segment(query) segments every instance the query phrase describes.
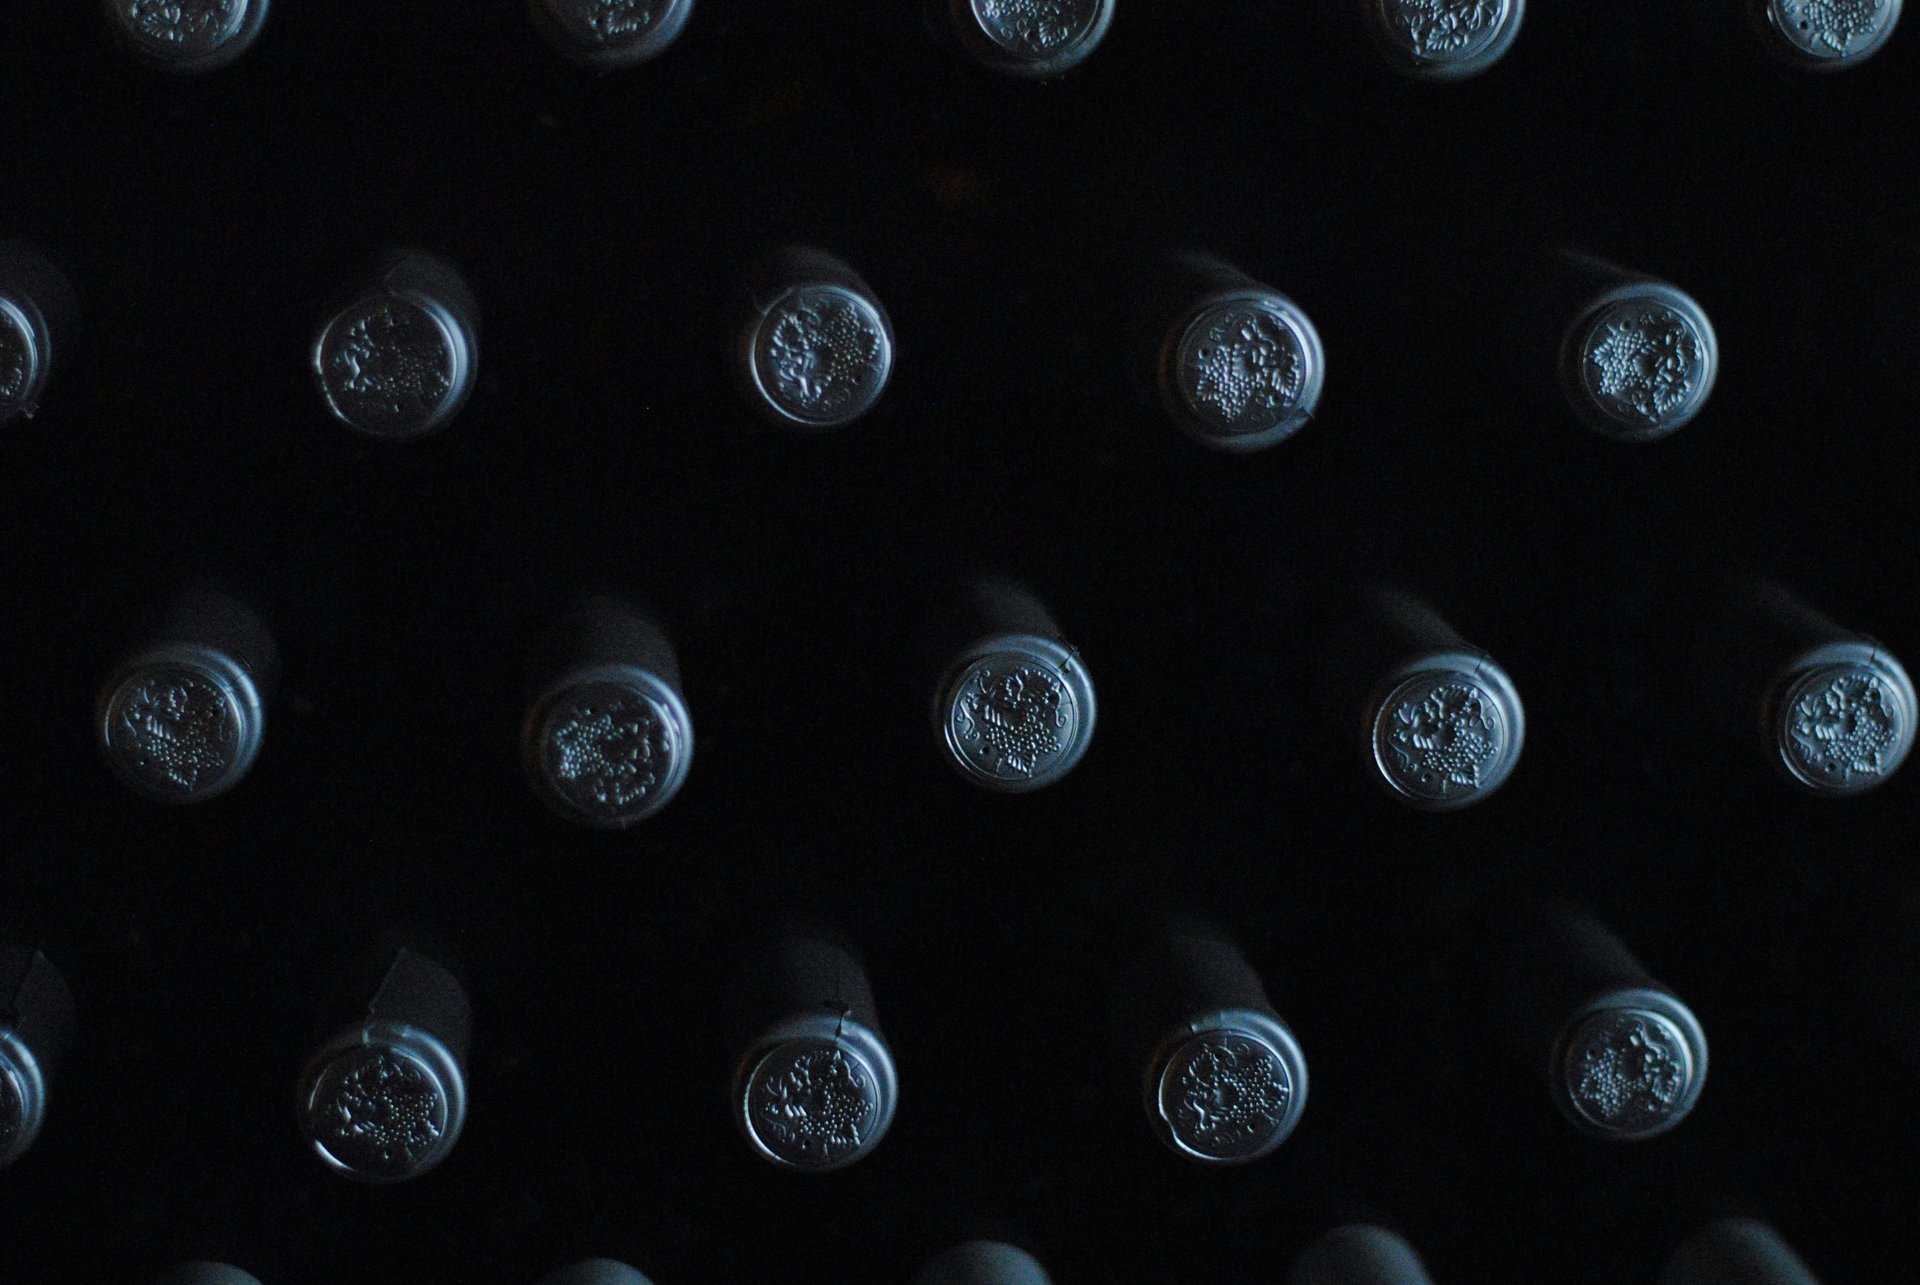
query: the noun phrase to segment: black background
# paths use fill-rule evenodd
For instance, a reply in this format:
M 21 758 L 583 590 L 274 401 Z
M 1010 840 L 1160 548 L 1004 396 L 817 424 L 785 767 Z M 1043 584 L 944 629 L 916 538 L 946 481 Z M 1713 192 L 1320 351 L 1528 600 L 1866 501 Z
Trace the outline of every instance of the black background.
M 227 1257 L 268 1281 L 522 1281 L 589 1251 L 630 1259 L 661 1282 L 900 1279 L 944 1240 L 989 1225 L 1028 1241 L 1062 1281 L 1277 1280 L 1301 1243 L 1337 1218 L 1378 1217 L 1409 1233 L 1440 1280 L 1643 1280 L 1696 1219 L 1734 1209 L 1771 1218 L 1830 1281 L 1885 1279 L 1919 1254 L 1913 1077 L 1895 1048 L 1913 973 L 1894 970 L 1916 779 L 1838 806 L 1796 799 L 1715 730 L 1713 673 L 1682 654 L 1677 567 L 1761 569 L 1911 657 L 1920 653 L 1911 533 L 1911 348 L 1882 341 L 1912 270 L 1920 33 L 1838 77 L 1794 75 L 1750 53 L 1726 4 L 1538 2 L 1511 57 L 1483 81 L 1444 90 L 1391 83 L 1305 4 L 1123 2 L 1107 45 L 1055 84 L 1001 82 L 933 44 L 910 3 L 700 1 L 683 39 L 657 63 L 598 82 L 551 59 L 511 0 L 280 0 L 257 49 L 224 73 L 174 82 L 126 64 L 78 0 L 0 13 L 0 233 L 39 241 L 76 279 L 89 325 L 39 417 L 0 440 L 5 918 L 44 939 L 79 993 L 83 1025 L 36 1150 L 0 1177 L 0 1272 L 9 1281 L 137 1281 L 186 1256 Z M 1492 1042 L 1475 921 L 1541 890 L 1585 897 L 1703 1017 L 1714 1069 L 1696 1113 L 1667 1139 L 1620 1150 L 1572 1136 L 1526 1069 Z M 1175 902 L 1236 928 L 1313 1063 L 1312 1101 L 1293 1141 L 1245 1171 L 1195 1172 L 1153 1142 L 1106 1037 L 1107 981 L 1130 927 Z M 795 1179 L 752 1159 L 727 1120 L 718 995 L 742 929 L 777 907 L 831 913 L 863 944 L 904 1085 L 896 1128 L 875 1156 L 838 1177 Z M 478 1008 L 469 1130 L 444 1168 L 399 1190 L 351 1187 L 300 1151 L 291 1088 L 338 953 L 399 918 L 453 935 Z M 1528 753 L 1500 797 L 1459 817 L 1412 816 L 1377 792 L 1318 722 L 1309 591 L 1370 575 L 1400 579 L 1508 663 L 1530 708 Z M 611 581 L 660 602 L 677 636 L 700 748 L 683 796 L 634 836 L 576 834 L 537 807 L 513 760 L 523 654 L 575 589 Z M 256 596 L 282 641 L 287 679 L 257 772 L 231 797 L 187 812 L 140 805 L 110 781 L 87 741 L 90 695 L 137 614 L 173 583 L 212 574 Z M 1059 788 L 1014 801 L 971 791 L 935 760 L 906 652 L 925 585 L 977 565 L 1028 578 L 1082 648 L 1101 691 L 1101 728 L 1085 764 Z M 1127 282 L 1153 252 L 1201 244 L 1296 297 L 1321 326 L 1330 358 L 1324 417 L 1291 443 L 1251 458 L 1216 458 L 1178 437 L 1135 397 L 1120 360 Z M 1721 384 L 1702 420 L 1663 444 L 1628 449 L 1589 436 L 1515 372 L 1512 325 L 1539 249 L 1564 241 L 1670 276 L 1704 301 L 1725 346 Z M 827 244 L 860 268 L 893 313 L 901 357 L 887 402 L 859 428 L 819 441 L 767 436 L 731 396 L 720 357 L 722 284 L 752 252 L 793 237 Z M 485 312 L 478 394 L 444 435 L 404 448 L 364 442 L 328 421 L 301 368 L 322 304 L 389 242 L 431 246 L 468 271 Z

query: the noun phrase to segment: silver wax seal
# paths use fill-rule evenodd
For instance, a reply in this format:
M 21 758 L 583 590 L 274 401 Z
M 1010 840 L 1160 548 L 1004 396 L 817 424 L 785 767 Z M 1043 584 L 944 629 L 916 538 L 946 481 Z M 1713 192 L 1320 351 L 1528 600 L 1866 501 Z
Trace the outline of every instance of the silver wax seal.
M 1090 675 L 1076 651 L 1055 639 L 1014 632 L 981 639 L 962 651 L 936 689 L 934 718 L 950 763 L 972 782 L 1002 792 L 1026 792 L 1054 783 L 1081 760 L 1094 732 L 1096 708 Z
M 1646 988 L 1606 994 L 1582 1007 L 1565 1023 L 1553 1050 L 1555 1097 L 1564 1115 L 1582 1131 L 1605 1138 L 1628 1141 L 1649 1138 L 1670 1130 L 1686 1116 L 1700 1095 L 1708 1067 L 1705 1034 L 1690 1009 L 1668 993 Z
M 172 803 L 199 803 L 225 793 L 247 775 L 263 742 L 265 715 L 262 693 L 251 672 L 231 656 L 213 647 L 177 643 L 136 657 L 122 666 L 108 682 L 99 705 L 97 733 L 108 764 L 126 785 L 149 800 Z
M 875 298 L 863 290 L 838 282 L 807 282 L 790 285 L 757 311 L 746 336 L 750 385 L 764 413 L 789 426 L 820 431 L 849 425 L 873 408 L 885 390 L 893 367 L 893 338 L 890 324 Z
M 565 817 L 597 828 L 620 829 L 658 813 L 682 786 L 691 764 L 694 731 L 688 709 L 678 691 L 656 674 L 635 666 L 612 665 L 575 673 L 533 705 L 523 739 L 530 777 L 543 800 Z
M 1086 59 L 1104 38 L 1113 18 L 1114 0 L 950 0 L 952 17 L 962 42 L 984 65 L 1011 75 L 1039 79 L 1065 72 Z
M 164 71 L 186 73 L 212 71 L 238 59 L 256 40 L 266 20 L 269 0 L 103 0 L 105 11 L 123 45 L 138 59 Z
M 1371 32 L 1395 69 L 1416 77 L 1437 80 L 1463 79 L 1486 71 L 1508 52 L 1517 37 L 1524 15 L 1525 0 L 1361 0 Z
M 1562 360 L 1567 395 L 1576 413 L 1594 430 L 1618 440 L 1649 441 L 1666 436 L 1691 421 L 1708 400 L 1718 369 L 1718 340 L 1708 317 L 1693 299 L 1673 286 L 1637 279 L 1614 287 L 1591 300 L 1566 336 Z
M 1819 645 L 1799 655 L 1776 680 L 1768 707 L 1772 743 L 1778 764 L 1792 781 L 1814 794 L 1839 797 L 1859 794 L 1881 783 L 1903 764 L 1915 741 L 1916 697 L 1912 682 L 1898 660 L 1871 642 L 1848 640 Z
M 537 28 L 560 55 L 584 66 L 609 71 L 641 63 L 665 51 L 682 32 L 693 10 L 693 0 L 529 0 L 529 9 Z
M 891 1124 L 897 1095 L 896 1071 L 890 1051 L 878 1034 L 850 1017 L 822 1012 L 787 1020 L 759 1040 L 737 1083 L 737 1116 L 750 1143 L 766 1158 L 785 1168 L 824 1173 L 854 1163 L 876 1147 Z
M 464 1123 L 466 1107 L 464 1076 L 454 1054 L 433 1033 L 403 1024 L 375 1022 L 327 1045 L 302 1077 L 300 1124 L 313 1150 L 330 1168 L 348 1177 L 374 1183 L 389 1183 L 414 1178 L 433 1168 L 451 1151 Z
M 1169 413 L 1183 432 L 1203 444 L 1229 451 L 1248 451 L 1276 444 L 1308 424 L 1317 409 L 1324 385 L 1325 359 L 1319 333 L 1299 307 L 1278 292 L 1262 289 L 1226 292 L 1200 302 L 1177 327 L 1161 359 L 1160 385 Z
M 1163 1140 L 1190 1159 L 1228 1165 L 1253 1161 L 1275 1150 L 1293 1131 L 1306 1104 L 1307 1078 L 1305 1059 L 1289 1028 L 1269 1013 L 1249 1009 L 1223 1011 L 1194 1020 L 1163 1042 L 1148 1063 L 1147 1084 L 1149 1116 Z
M 1517 762 L 1524 742 L 1524 712 L 1517 690 L 1504 670 L 1488 656 L 1465 652 L 1439 652 L 1410 660 L 1389 677 L 1384 695 L 1375 703 L 1370 725 L 1372 757 L 1382 781 L 1406 802 L 1430 810 L 1452 810 L 1479 802 L 1501 786 Z
M 1901 15 L 1904 0 L 1756 0 L 1759 23 L 1771 49 L 1792 63 L 1814 70 L 1835 70 L 1856 64 L 1880 50 L 1893 33 Z
M 445 426 L 466 403 L 475 377 L 478 354 L 477 313 L 470 290 L 451 265 L 422 251 L 405 251 L 389 255 L 375 275 L 323 323 L 310 354 L 310 368 L 326 406 L 340 422 L 370 436 L 393 440 L 418 438 Z

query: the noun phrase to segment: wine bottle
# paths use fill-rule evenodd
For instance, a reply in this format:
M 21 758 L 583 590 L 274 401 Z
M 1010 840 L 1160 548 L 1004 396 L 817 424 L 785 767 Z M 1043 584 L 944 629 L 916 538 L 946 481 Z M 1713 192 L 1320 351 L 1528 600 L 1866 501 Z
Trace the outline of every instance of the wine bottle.
M 1035 80 L 1061 75 L 1082 63 L 1103 41 L 1113 20 L 1116 0 L 1052 0 L 1039 6 L 1028 0 L 928 0 L 952 41 L 978 64 L 1011 77 Z
M 528 0 L 529 15 L 535 28 L 557 55 L 582 67 L 603 74 L 639 65 L 664 53 L 682 33 L 692 13 L 695 0 Z
M 1793 67 L 1820 72 L 1835 71 L 1857 65 L 1882 49 L 1893 34 L 1902 13 L 1903 0 L 1735 0 L 1746 7 L 1749 27 L 1769 52 Z
M 64 978 L 40 950 L 18 942 L 0 941 L 0 1170 L 13 1163 L 29 1150 L 45 1125 L 50 1090 L 72 1039 L 74 1023 L 74 998 Z
M 310 368 L 325 406 L 338 421 L 365 435 L 393 441 L 421 438 L 447 425 L 468 400 L 476 375 L 479 346 L 479 309 L 470 286 L 448 261 L 420 250 L 399 249 L 388 252 L 323 322 L 310 350 Z
M 733 379 L 757 414 L 777 426 L 809 433 L 845 428 L 872 410 L 884 394 L 894 369 L 895 339 L 891 321 L 876 295 L 846 263 L 822 249 L 801 246 L 778 249 L 753 263 L 741 293 L 732 349 Z
M 1394 71 L 1414 79 L 1441 82 L 1462 80 L 1482 74 L 1499 62 L 1513 46 L 1524 20 L 1526 0 L 1336 0 L 1344 7 L 1358 14 L 1381 57 Z
M 1770 1226 L 1750 1218 L 1729 1218 L 1705 1226 L 1679 1246 L 1667 1260 L 1658 1285 L 1819 1285 L 1808 1267 Z
M 248 51 L 260 35 L 267 18 L 270 0 L 102 0 L 102 11 L 121 48 L 150 68 L 173 74 L 195 74 L 214 71 L 232 64 Z
M 542 1278 L 538 1285 L 650 1285 L 648 1278 L 628 1265 L 605 1258 L 597 1258 L 582 1261 L 560 1269 Z
M 1051 1279 L 1038 1260 L 1024 1250 L 1007 1243 L 983 1240 L 971 1240 L 953 1246 L 930 1260 L 913 1278 L 913 1285 L 1051 1285 Z
M 1432 1285 L 1432 1280 L 1414 1247 L 1401 1235 L 1380 1226 L 1357 1224 L 1333 1228 L 1310 1244 L 1295 1260 L 1288 1285 Z
M 79 306 L 73 287 L 64 273 L 37 248 L 21 241 L 0 241 L 0 426 L 19 418 L 31 418 L 38 410 L 57 368 L 64 363 L 78 323 Z
M 154 1285 L 262 1285 L 256 1277 L 236 1267 L 222 1263 L 206 1262 L 192 1262 L 181 1265 L 159 1278 Z

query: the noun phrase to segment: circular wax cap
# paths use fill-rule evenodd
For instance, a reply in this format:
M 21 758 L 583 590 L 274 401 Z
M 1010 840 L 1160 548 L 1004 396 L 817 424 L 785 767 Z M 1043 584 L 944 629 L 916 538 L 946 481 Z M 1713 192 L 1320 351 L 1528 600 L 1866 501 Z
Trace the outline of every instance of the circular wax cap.
M 528 0 L 534 23 L 558 54 L 584 66 L 609 71 L 638 64 L 663 53 L 682 32 L 692 12 L 693 0 Z
M 1707 401 L 1717 375 L 1718 345 L 1713 326 L 1697 302 L 1675 287 L 1658 282 L 1635 281 L 1609 289 L 1591 301 L 1567 333 L 1563 354 L 1563 383 L 1571 406 L 1588 428 L 1619 441 L 1644 442 L 1666 437 L 1692 420 Z
M 693 727 L 681 693 L 658 675 L 637 666 L 610 665 L 571 673 L 533 703 L 521 737 L 526 767 L 537 795 L 564 818 L 599 829 L 623 829 L 659 812 L 681 787 L 689 771 L 693 750 Z
M 108 765 L 127 786 L 152 802 L 197 803 L 219 796 L 240 782 L 251 769 L 263 741 L 265 716 L 261 692 L 250 671 L 222 650 L 192 644 L 178 644 L 143 653 L 120 667 L 106 684 L 97 711 L 97 734 Z
M 327 1045 L 304 1072 L 299 1098 L 299 1125 L 316 1155 L 333 1170 L 350 1178 L 383 1185 L 419 1177 L 444 1160 L 459 1137 L 466 1114 L 466 1077 L 455 1056 L 440 1039 L 420 1028 L 396 1023 L 377 1023 L 345 1032 Z
M 0 1169 L 21 1157 L 32 1145 L 44 1124 L 47 1098 L 45 1075 L 38 1058 L 14 1029 L 0 1029 Z
M 1037 1260 L 1024 1250 L 1002 1242 L 974 1240 L 953 1246 L 929 1261 L 913 1279 L 913 1285 L 1051 1285 L 1051 1279 Z
M 1270 1014 L 1247 1008 L 1198 1015 L 1161 1042 L 1147 1064 L 1146 1103 L 1150 1120 L 1164 1143 L 1189 1159 L 1214 1164 L 1239 1164 L 1259 1159 L 1277 1148 L 1296 1127 L 1307 1098 L 1307 1068 L 1303 1053 L 1288 1026 Z
M 1370 723 L 1371 755 L 1380 780 L 1398 797 L 1414 807 L 1438 811 L 1459 809 L 1483 800 L 1502 785 L 1517 763 L 1524 740 L 1525 714 L 1512 680 L 1498 664 L 1482 653 L 1436 652 L 1412 659 L 1387 677 L 1384 695 L 1375 702 Z
M 972 783 L 1000 792 L 1026 792 L 1057 782 L 1081 760 L 1093 733 L 1096 709 L 1091 677 L 1076 651 L 1061 642 L 1031 634 L 1003 634 L 980 640 L 961 653 L 937 688 L 934 717 L 948 761 Z
M 161 70 L 179 73 L 195 73 L 215 70 L 234 62 L 255 42 L 266 20 L 269 0 L 103 0 L 105 10 L 122 44 L 140 60 Z
M 0 423 L 34 414 L 43 395 L 48 378 L 50 337 L 43 319 L 32 301 L 0 294 Z
M 886 390 L 893 366 L 894 342 L 891 324 L 877 299 L 846 284 L 816 282 L 791 285 L 751 318 L 745 337 L 748 384 L 762 413 L 786 427 L 820 431 L 846 427 L 873 408 Z
M 1103 40 L 1111 24 L 1115 0 L 952 0 L 954 21 L 963 43 L 982 64 L 1011 75 L 1038 79 L 1063 73 L 1082 62 Z
M 354 300 L 325 324 L 313 347 L 312 369 L 326 406 L 344 424 L 371 436 L 395 440 L 421 437 L 445 425 L 460 410 L 472 388 L 476 339 L 445 304 L 422 293 L 377 289 Z
M 1788 61 L 1811 70 L 1836 70 L 1855 65 L 1881 49 L 1893 33 L 1901 15 L 1904 0 L 1760 0 L 1760 24 L 1770 49 Z
M 1667 992 L 1638 988 L 1608 993 L 1583 1006 L 1563 1026 L 1552 1053 L 1552 1078 L 1561 1112 L 1581 1131 L 1610 1140 L 1635 1141 L 1657 1136 L 1676 1126 L 1696 1104 L 1707 1072 L 1707 1047 L 1703 1029 L 1689 1008 Z
M 746 1138 L 761 1156 L 784 1168 L 809 1172 L 828 1172 L 848 1166 L 870 1153 L 883 1138 L 893 1118 L 897 1097 L 897 1075 L 892 1055 L 882 1037 L 866 1025 L 835 1013 L 819 1012 L 784 1021 L 757 1040 L 736 1078 L 735 1113 Z
M 1463 79 L 1485 72 L 1505 55 L 1516 39 L 1524 17 L 1525 0 L 1362 0 L 1369 26 L 1392 67 L 1416 78 L 1439 80 Z
M 1189 310 L 1171 331 L 1161 351 L 1159 381 L 1165 408 L 1181 431 L 1202 444 L 1225 451 L 1252 451 L 1284 441 L 1310 421 L 1320 402 L 1325 376 L 1324 352 L 1318 332 L 1298 306 L 1278 292 L 1254 288 L 1211 295 Z
M 1772 686 L 1767 713 L 1775 762 L 1793 783 L 1815 795 L 1846 798 L 1875 787 L 1901 766 L 1911 749 L 1915 738 L 1916 694 L 1909 676 L 1896 658 L 1871 642 L 1850 640 L 1818 646 L 1798 656 Z

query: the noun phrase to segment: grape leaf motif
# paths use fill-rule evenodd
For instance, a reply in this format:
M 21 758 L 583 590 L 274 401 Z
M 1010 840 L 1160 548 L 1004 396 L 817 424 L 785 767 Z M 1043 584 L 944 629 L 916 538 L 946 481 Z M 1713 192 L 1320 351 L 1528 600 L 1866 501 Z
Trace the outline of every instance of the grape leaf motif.
M 446 1126 L 446 1105 L 438 1080 L 413 1058 L 386 1048 L 368 1047 L 345 1054 L 328 1068 L 316 1096 L 315 1138 L 330 1154 L 359 1171 L 382 1175 L 402 1175 L 419 1164 L 441 1140 Z
M 1204 330 L 1187 341 L 1187 384 L 1193 404 L 1232 432 L 1255 432 L 1265 429 L 1295 410 L 1303 393 L 1307 369 L 1297 338 L 1278 318 L 1261 308 L 1238 306 L 1223 309 L 1203 321 Z
M 1857 776 L 1880 776 L 1892 769 L 1887 756 L 1901 738 L 1900 720 L 1885 684 L 1873 673 L 1861 670 L 1846 670 L 1824 686 L 1805 692 L 1795 701 L 1789 715 L 1790 742 L 1805 769 L 1836 784 L 1846 784 Z
M 1262 1043 L 1239 1034 L 1215 1031 L 1189 1041 L 1179 1052 L 1168 1069 L 1167 1091 L 1162 1094 L 1168 1123 L 1182 1143 L 1198 1153 L 1217 1158 L 1230 1158 L 1256 1152 L 1281 1124 L 1292 1096 L 1291 1078 L 1272 1050 Z
M 239 731 L 236 717 L 225 691 L 205 677 L 183 668 L 167 668 L 133 678 L 117 692 L 111 708 L 109 736 L 119 762 L 144 781 L 157 787 L 191 793 L 210 778 L 217 778 L 231 766 Z
M 1606 1128 L 1629 1131 L 1649 1128 L 1667 1119 L 1687 1088 L 1688 1069 L 1681 1036 L 1668 1022 L 1642 1012 L 1621 1010 L 1592 1017 L 1582 1028 L 1568 1069 L 1569 1087 L 1575 1106 L 1589 1119 Z
M 564 796 L 584 810 L 609 815 L 622 813 L 647 799 L 659 785 L 672 759 L 670 729 L 654 703 L 637 694 L 609 688 L 584 693 L 567 702 L 550 722 L 547 741 L 550 775 Z
M 1787 20 L 1795 25 L 1803 37 L 1843 57 L 1856 40 L 1873 37 L 1879 29 L 1887 0 L 1802 0 L 1797 19 L 1789 15 Z
M 1705 357 L 1703 342 L 1690 324 L 1671 309 L 1655 305 L 1608 320 L 1597 337 L 1590 340 L 1586 357 L 1593 388 L 1622 414 L 1637 417 L 1656 427 L 1689 403 L 1698 384 Z
M 763 341 L 762 368 L 774 396 L 785 409 L 804 419 L 825 420 L 858 412 L 877 393 L 884 367 L 882 330 L 866 305 L 837 290 L 800 291 L 785 302 Z
M 419 307 L 396 299 L 373 304 L 347 322 L 332 338 L 322 367 L 332 399 L 357 423 L 407 425 L 429 421 L 452 391 L 454 357 L 439 326 Z
M 585 17 L 587 27 L 600 42 L 611 44 L 645 35 L 671 0 L 590 0 Z
M 1002 47 L 1029 58 L 1044 58 L 1069 45 L 1090 23 L 1097 9 L 1098 0 L 976 0 L 976 12 L 987 33 Z
M 176 48 L 214 46 L 227 39 L 236 28 L 246 6 L 246 0 L 123 0 L 123 12 L 136 33 L 147 42 Z
M 1499 752 L 1502 742 L 1501 725 L 1484 690 L 1469 682 L 1446 682 L 1413 691 L 1394 708 L 1386 729 L 1386 741 L 1393 754 L 1388 763 L 1401 783 L 1414 792 L 1440 798 L 1481 787 L 1483 771 Z
M 1391 12 L 1391 25 L 1404 36 L 1406 45 L 1417 58 L 1435 58 L 1461 54 L 1495 29 L 1501 7 L 1500 0 L 1385 0 Z
M 953 708 L 953 727 L 961 744 L 967 748 L 976 763 L 991 775 L 1007 778 L 1032 778 L 1066 748 L 1075 713 L 1073 699 L 1059 676 L 1042 666 L 986 663 L 976 666 L 961 687 Z
M 865 1064 L 832 1041 L 804 1039 L 776 1049 L 756 1072 L 750 1095 L 751 1120 L 756 1135 L 774 1153 L 790 1163 L 805 1166 L 831 1165 L 855 1152 L 865 1143 L 876 1109 L 876 1087 Z

